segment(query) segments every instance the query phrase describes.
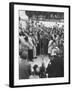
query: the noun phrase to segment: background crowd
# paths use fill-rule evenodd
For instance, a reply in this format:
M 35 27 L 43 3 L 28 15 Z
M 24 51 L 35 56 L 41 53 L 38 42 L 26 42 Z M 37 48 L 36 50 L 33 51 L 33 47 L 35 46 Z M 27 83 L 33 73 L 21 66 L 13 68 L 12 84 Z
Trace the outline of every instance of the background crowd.
M 54 77 L 63 77 L 64 75 L 64 25 L 61 25 L 60 27 L 60 25 L 56 23 L 55 25 L 46 27 L 44 24 L 38 21 L 31 20 L 27 21 L 26 22 L 26 28 L 22 28 L 21 19 L 20 17 L 19 20 L 19 60 L 23 60 L 22 64 L 20 61 L 19 79 L 20 77 L 20 79 L 35 78 L 39 78 Z M 28 62 L 29 61 L 33 62 L 33 59 L 37 58 L 39 55 L 48 56 L 50 60 L 49 64 L 48 64 L 47 68 L 46 68 L 44 63 L 43 62 L 41 67 L 38 67 L 38 65 L 34 65 L 33 70 L 32 72 L 31 69 L 31 65 L 27 63 L 27 64 L 23 61 L 26 60 Z

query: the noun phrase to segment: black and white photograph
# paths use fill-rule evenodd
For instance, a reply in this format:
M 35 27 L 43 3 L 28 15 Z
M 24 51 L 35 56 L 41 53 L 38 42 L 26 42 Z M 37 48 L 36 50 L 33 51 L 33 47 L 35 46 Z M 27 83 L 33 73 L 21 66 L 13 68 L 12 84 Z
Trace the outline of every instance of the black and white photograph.
M 62 12 L 58 13 L 60 12 L 50 12 L 34 11 L 23 11 L 19 10 L 19 79 L 33 79 L 56 77 L 54 78 L 59 77 L 64 77 L 64 13 Z
M 18 4 L 13 4 L 14 15 L 13 19 L 14 25 L 13 24 L 14 34 L 14 59 L 13 63 L 14 65 L 13 70 L 14 68 L 13 79 L 14 77 L 13 82 L 14 82 L 13 84 L 14 86 L 27 85 L 36 85 L 51 84 L 64 83 L 69 83 L 69 63 L 70 65 L 69 56 L 69 19 L 69 6 L 65 6 L 59 7 L 60 6 L 55 7 L 53 4 L 53 6 L 41 5 L 40 7 L 39 3 L 37 6 L 36 4 L 34 5 L 31 4 L 31 5 L 24 4 L 20 5 L 17 3 Z

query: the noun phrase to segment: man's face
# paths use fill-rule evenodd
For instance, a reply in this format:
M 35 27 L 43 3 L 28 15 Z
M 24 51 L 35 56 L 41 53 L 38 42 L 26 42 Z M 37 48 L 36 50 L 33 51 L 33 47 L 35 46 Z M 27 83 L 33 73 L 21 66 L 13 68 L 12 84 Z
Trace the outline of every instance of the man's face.
M 38 68 L 37 66 L 36 71 L 39 72 L 40 70 L 39 66 Z

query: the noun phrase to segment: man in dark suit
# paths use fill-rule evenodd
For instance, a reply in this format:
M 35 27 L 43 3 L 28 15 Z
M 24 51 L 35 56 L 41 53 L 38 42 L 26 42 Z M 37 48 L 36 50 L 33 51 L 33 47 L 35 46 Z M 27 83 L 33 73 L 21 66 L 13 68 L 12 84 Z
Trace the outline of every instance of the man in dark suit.
M 48 72 L 48 77 L 63 77 L 64 75 L 64 61 L 62 57 L 60 57 L 56 56 L 56 58 L 55 56 L 53 60 L 51 60 L 51 64 L 49 65 L 48 66 L 46 70 L 47 74 Z

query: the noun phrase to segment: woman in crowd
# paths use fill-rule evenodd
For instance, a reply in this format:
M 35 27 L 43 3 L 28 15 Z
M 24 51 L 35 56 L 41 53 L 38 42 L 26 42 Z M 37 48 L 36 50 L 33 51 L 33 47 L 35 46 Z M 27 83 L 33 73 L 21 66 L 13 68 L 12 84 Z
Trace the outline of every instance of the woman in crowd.
M 52 36 L 50 42 L 49 40 L 48 49 L 48 54 L 50 58 L 52 52 L 53 46 L 53 38 Z
M 51 56 L 56 56 L 57 54 L 58 52 L 59 54 L 59 49 L 55 40 L 53 40 L 53 46 L 51 54 Z

